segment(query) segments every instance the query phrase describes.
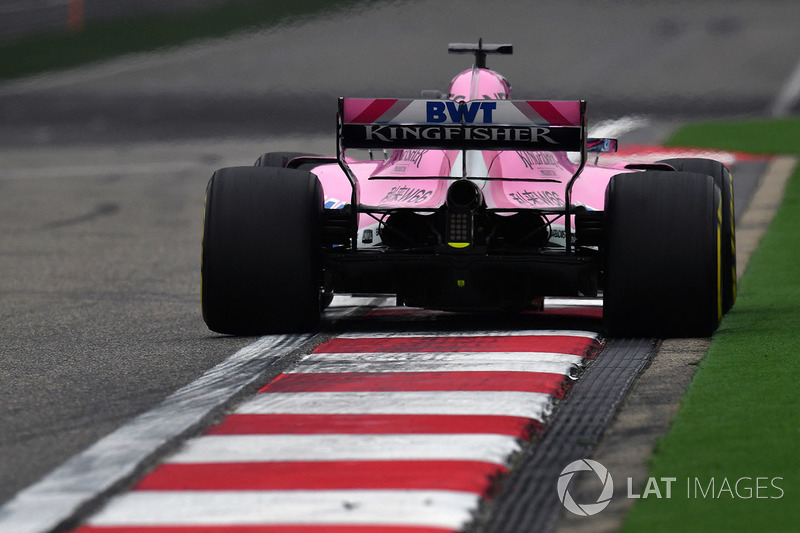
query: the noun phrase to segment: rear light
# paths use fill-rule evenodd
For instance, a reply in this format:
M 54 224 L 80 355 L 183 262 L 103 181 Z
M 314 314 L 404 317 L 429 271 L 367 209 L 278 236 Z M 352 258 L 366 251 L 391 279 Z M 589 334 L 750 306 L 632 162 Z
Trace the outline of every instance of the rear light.
M 460 179 L 451 184 L 447 192 L 446 241 L 449 246 L 455 248 L 467 248 L 473 243 L 474 227 L 474 213 L 483 203 L 483 196 L 479 187 L 474 183 L 466 179 Z
M 469 210 L 455 209 L 450 209 L 447 213 L 446 222 L 447 226 L 446 241 L 451 247 L 458 248 L 464 248 L 472 244 L 473 236 L 473 219 L 472 214 Z

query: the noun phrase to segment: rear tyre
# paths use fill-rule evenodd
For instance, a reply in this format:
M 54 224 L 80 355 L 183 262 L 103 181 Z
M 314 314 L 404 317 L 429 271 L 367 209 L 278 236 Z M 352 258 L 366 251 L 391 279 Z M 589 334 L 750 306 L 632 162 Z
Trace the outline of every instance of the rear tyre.
M 604 323 L 609 335 L 615 337 L 709 337 L 718 327 L 722 312 L 720 280 L 721 200 L 719 189 L 710 176 L 684 172 L 649 171 L 615 175 L 610 181 L 606 195 L 606 258 L 604 282 Z
M 658 161 L 667 164 L 679 171 L 693 172 L 711 176 L 720 189 L 722 202 L 722 277 L 723 313 L 727 313 L 735 302 L 737 295 L 737 277 L 734 198 L 734 185 L 732 175 L 728 168 L 718 161 L 700 158 L 677 158 Z
M 202 253 L 202 308 L 204 320 L 211 330 L 221 333 L 240 335 L 251 335 L 278 332 L 295 332 L 313 329 L 320 319 L 320 281 L 321 263 L 320 218 L 322 210 L 322 188 L 316 176 L 304 171 L 273 168 L 235 167 L 217 170 L 207 186 Z

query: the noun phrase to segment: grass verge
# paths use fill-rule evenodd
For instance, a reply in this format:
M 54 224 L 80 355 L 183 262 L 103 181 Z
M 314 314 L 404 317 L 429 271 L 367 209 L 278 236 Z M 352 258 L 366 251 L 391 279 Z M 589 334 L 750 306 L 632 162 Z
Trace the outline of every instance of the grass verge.
M 800 364 L 800 169 L 796 169 L 788 184 L 781 208 L 753 256 L 740 283 L 738 301 L 724 320 L 696 374 L 669 432 L 658 442 L 651 463 L 652 478 L 674 478 L 671 499 L 665 497 L 666 481 L 659 481 L 662 499 L 645 489 L 627 519 L 623 531 L 797 531 L 800 522 Z M 669 145 L 724 149 L 749 153 L 800 154 L 800 119 L 704 123 L 684 127 L 670 139 Z
M 88 21 L 82 32 L 73 34 L 66 31 L 43 34 L 0 44 L 0 80 L 7 80 L 54 69 L 61 69 L 110 58 L 127 53 L 139 52 L 180 45 L 198 39 L 223 37 L 233 33 L 271 26 L 298 17 L 321 13 L 358 4 L 361 0 L 294 0 L 290 2 L 265 2 L 261 0 L 238 0 L 210 8 L 151 15 L 115 20 Z M 265 54 L 280 52 L 272 50 L 265 50 Z

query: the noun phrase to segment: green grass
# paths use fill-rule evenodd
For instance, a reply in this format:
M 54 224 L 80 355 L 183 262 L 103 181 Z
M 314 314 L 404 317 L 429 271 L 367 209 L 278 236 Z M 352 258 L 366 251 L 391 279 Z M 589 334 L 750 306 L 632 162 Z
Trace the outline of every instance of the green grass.
M 670 431 L 659 441 L 651 462 L 651 477 L 677 477 L 671 499 L 639 499 L 626 520 L 624 531 L 799 531 L 800 520 L 800 170 L 796 170 L 788 184 L 782 206 L 750 262 L 740 283 L 738 301 L 724 320 L 683 401 Z M 755 153 L 800 155 L 800 119 L 789 120 L 704 123 L 684 127 L 670 139 L 669 145 L 705 147 Z M 705 491 L 713 477 L 717 496 L 726 477 L 733 493 L 723 490 L 721 497 L 695 497 L 695 478 Z M 754 479 L 739 483 L 741 496 L 746 496 L 745 483 L 755 491 L 749 499 L 735 497 L 735 481 L 747 477 Z M 756 484 L 767 487 L 755 497 Z
M 236 32 L 271 26 L 295 17 L 300 17 L 358 4 L 360 0 L 294 0 L 290 1 L 236 0 L 211 8 L 168 14 L 160 14 L 120 20 L 89 21 L 82 32 L 71 35 L 67 30 L 0 43 L 0 80 L 7 80 L 54 69 L 61 69 L 110 58 L 123 54 L 180 45 L 198 39 L 221 37 Z M 264 54 L 280 53 L 280 50 L 264 50 Z

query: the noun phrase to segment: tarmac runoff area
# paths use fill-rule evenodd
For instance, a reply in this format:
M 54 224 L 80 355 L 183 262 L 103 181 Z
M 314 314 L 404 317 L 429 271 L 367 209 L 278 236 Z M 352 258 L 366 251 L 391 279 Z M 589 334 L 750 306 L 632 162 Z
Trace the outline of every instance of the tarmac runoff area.
M 644 481 L 649 474 L 647 463 L 657 440 L 668 431 L 673 418 L 701 360 L 707 352 L 711 338 L 697 339 L 670 339 L 661 341 L 649 364 L 632 386 L 614 420 L 607 429 L 592 458 L 605 466 L 611 472 L 619 472 L 634 480 L 633 493 L 641 495 Z M 778 156 L 771 160 L 746 211 L 736 225 L 737 266 L 739 278 L 744 273 L 750 258 L 774 217 L 781 203 L 786 184 L 797 163 L 796 157 Z M 610 505 L 601 513 L 592 516 L 591 520 L 563 511 L 557 532 L 562 533 L 595 533 L 619 531 L 626 515 L 636 500 L 626 497 L 627 484 L 617 483 Z M 586 484 L 579 484 L 571 493 L 578 501 L 591 501 L 597 493 L 587 491 Z

